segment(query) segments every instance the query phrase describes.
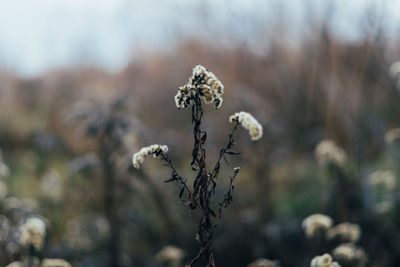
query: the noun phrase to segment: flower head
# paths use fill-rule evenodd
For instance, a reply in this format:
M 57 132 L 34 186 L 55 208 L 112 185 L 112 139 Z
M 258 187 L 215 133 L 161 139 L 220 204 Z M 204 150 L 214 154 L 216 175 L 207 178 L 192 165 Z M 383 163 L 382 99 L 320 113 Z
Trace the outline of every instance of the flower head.
M 263 258 L 260 258 L 256 260 L 248 265 L 246 266 L 249 267 L 277 267 L 281 266 L 278 261 L 274 260 L 274 261 Z
M 389 69 L 389 73 L 393 78 L 397 78 L 400 77 L 400 61 L 397 61 L 395 62 L 391 65 Z
M 24 264 L 20 261 L 14 261 L 16 262 L 12 262 L 5 266 L 6 267 L 24 267 Z
M 304 228 L 306 235 L 309 238 L 314 237 L 319 230 L 326 230 L 332 226 L 333 222 L 331 218 L 325 215 L 321 214 L 313 214 L 304 219 L 302 223 L 302 227 Z
M 159 262 L 168 263 L 172 266 L 179 266 L 185 254 L 183 250 L 174 246 L 166 246 L 160 251 L 156 254 L 156 258 Z
M 400 128 L 394 128 L 387 131 L 387 133 L 385 135 L 385 141 L 387 144 L 391 144 L 395 142 L 397 141 L 395 140 L 400 140 Z
M 310 267 L 340 267 L 340 265 L 336 262 L 332 262 L 332 256 L 329 254 L 325 253 L 325 254 L 321 256 L 317 256 L 312 259 Z
M 351 263 L 350 267 L 351 266 L 364 266 L 364 265 L 367 260 L 367 256 L 362 248 L 357 247 L 352 244 L 348 243 L 344 243 L 335 248 L 332 253 L 335 258 L 336 259 L 340 262 L 347 263 L 347 264 Z
M 153 145 L 146 147 L 141 148 L 140 151 L 134 154 L 132 159 L 134 167 L 138 169 L 139 169 L 141 165 L 144 161 L 144 158 L 148 156 L 149 155 L 153 154 L 154 158 L 156 158 L 161 154 L 166 154 L 168 151 L 168 147 L 165 145 L 153 144 Z
M 41 250 L 46 233 L 46 227 L 45 223 L 42 219 L 35 217 L 34 217 L 27 219 L 27 220 L 20 228 L 21 233 L 20 238 L 20 243 L 23 245 L 27 246 L 31 245 L 37 250 Z
M 328 239 L 338 239 L 344 242 L 349 242 L 354 243 L 358 241 L 361 235 L 361 230 L 359 225 L 357 224 L 353 224 L 346 222 L 333 227 L 328 230 L 326 235 Z
M 41 267 L 71 267 L 71 264 L 62 259 L 44 259 L 42 262 L 42 263 Z
M 201 65 L 198 65 L 192 69 L 192 76 L 189 78 L 188 83 L 178 88 L 178 92 L 175 96 L 175 103 L 178 108 L 185 108 L 192 103 L 195 97 L 196 93 L 198 93 L 201 99 L 207 104 L 214 103 L 215 108 L 218 109 L 222 106 L 223 99 L 222 96 L 224 91 L 224 87 L 220 80 L 211 72 Z
M 384 188 L 389 191 L 393 190 L 396 186 L 396 179 L 392 171 L 388 170 L 382 171 L 384 170 L 379 170 L 372 173 L 368 176 L 368 180 L 369 184 L 375 186 Z
M 333 163 L 339 166 L 342 166 L 345 162 L 347 158 L 346 152 L 345 152 L 343 148 L 339 147 L 333 140 L 322 140 L 317 146 L 315 150 L 315 155 L 317 159 L 317 161 L 321 164 Z
M 259 139 L 261 138 L 263 134 L 263 130 L 262 126 L 251 114 L 247 112 L 242 111 L 234 114 L 229 117 L 230 124 L 231 123 L 235 121 L 241 124 L 244 128 L 248 130 L 252 140 L 254 141 Z

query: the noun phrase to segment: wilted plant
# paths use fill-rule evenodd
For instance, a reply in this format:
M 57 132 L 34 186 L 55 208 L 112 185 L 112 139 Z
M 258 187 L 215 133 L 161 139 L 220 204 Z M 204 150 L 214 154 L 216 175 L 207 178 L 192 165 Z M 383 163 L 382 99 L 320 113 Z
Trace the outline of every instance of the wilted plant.
M 261 138 L 263 133 L 262 127 L 254 118 L 250 113 L 244 112 L 236 113 L 229 118 L 229 121 L 234 124 L 233 128 L 224 147 L 220 151 L 219 156 L 214 166 L 210 169 L 206 163 L 206 152 L 204 145 L 207 139 L 207 132 L 201 129 L 203 113 L 202 101 L 207 104 L 213 103 L 217 110 L 221 107 L 223 99 L 224 86 L 217 77 L 202 66 L 198 65 L 193 70 L 187 84 L 179 88 L 179 89 L 174 101 L 178 109 L 191 107 L 194 143 L 192 151 L 191 168 L 196 173 L 192 188 L 189 184 L 187 179 L 179 174 L 168 155 L 168 147 L 164 145 L 153 145 L 143 148 L 133 156 L 133 165 L 139 169 L 146 156 L 151 155 L 164 161 L 164 166 L 168 167 L 171 171 L 171 177 L 164 182 L 176 182 L 181 188 L 179 194 L 179 198 L 184 205 L 188 206 L 191 211 L 197 209 L 201 211 L 201 217 L 196 236 L 196 240 L 200 243 L 200 249 L 197 255 L 185 265 L 190 266 L 203 256 L 208 262 L 208 266 L 215 266 L 213 251 L 213 247 L 214 229 L 217 225 L 217 220 L 221 219 L 222 209 L 228 207 L 231 203 L 233 199 L 234 181 L 240 170 L 240 167 L 235 167 L 233 174 L 230 178 L 228 188 L 222 200 L 216 203 L 214 199 L 221 167 L 222 158 L 228 163 L 226 156 L 240 154 L 232 150 L 235 144 L 234 135 L 239 125 L 241 125 L 249 131 L 252 140 L 257 140 Z
M 124 139 L 133 126 L 133 121 L 131 117 L 127 117 L 125 112 L 127 107 L 123 97 L 118 97 L 102 105 L 96 105 L 99 103 L 85 102 L 78 102 L 66 111 L 66 119 L 68 123 L 74 123 L 81 128 L 86 136 L 93 138 L 96 143 L 96 153 L 95 160 L 86 158 L 84 161 L 75 161 L 72 169 L 79 170 L 89 165 L 97 165 L 101 166 L 101 174 L 103 179 L 104 191 L 103 195 L 104 205 L 104 212 L 110 226 L 110 238 L 108 244 L 108 248 L 111 262 L 109 266 L 120 267 L 120 243 L 121 238 L 120 229 L 120 219 L 118 215 L 118 201 L 117 192 L 120 185 L 118 182 L 118 171 L 116 159 L 118 153 L 123 154 L 126 145 Z
M 323 140 L 315 147 L 315 156 L 317 161 L 325 172 L 330 181 L 333 185 L 329 199 L 328 205 L 331 210 L 331 215 L 333 219 L 340 221 L 346 221 L 354 219 L 361 210 L 362 206 L 360 192 L 360 179 L 359 175 L 351 170 L 351 161 L 345 150 L 334 142 L 333 140 L 327 139 L 328 140 Z

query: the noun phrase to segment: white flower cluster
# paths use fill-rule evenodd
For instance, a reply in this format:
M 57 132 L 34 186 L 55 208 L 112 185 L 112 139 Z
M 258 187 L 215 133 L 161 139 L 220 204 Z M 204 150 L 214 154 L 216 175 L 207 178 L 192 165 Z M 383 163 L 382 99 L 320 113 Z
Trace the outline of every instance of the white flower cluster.
M 347 264 L 351 263 L 352 264 L 348 266 L 364 266 L 364 265 L 367 260 L 367 256 L 363 249 L 355 246 L 353 244 L 349 243 L 344 243 L 335 248 L 332 253 L 335 258 L 336 259 L 340 262 L 347 263 Z
M 240 123 L 244 128 L 248 130 L 252 140 L 254 141 L 259 139 L 261 138 L 263 134 L 263 130 L 262 126 L 251 114 L 247 112 L 242 111 L 234 114 L 229 117 L 229 120 L 231 124 L 234 120 Z
M 392 171 L 388 170 L 382 171 L 384 170 L 379 170 L 372 173 L 368 176 L 368 181 L 370 185 L 384 188 L 389 191 L 391 191 L 395 189 L 396 185 L 396 179 Z
M 304 219 L 302 223 L 302 226 L 305 231 L 307 237 L 310 238 L 314 237 L 320 230 L 325 231 L 332 226 L 333 222 L 331 218 L 328 216 L 321 214 L 313 214 Z
M 46 235 L 46 227 L 45 223 L 42 219 L 35 217 L 34 217 L 27 219 L 27 220 L 20 228 L 21 233 L 20 238 L 20 243 L 23 245 L 27 246 L 32 245 L 36 250 L 40 250 L 43 246 L 44 239 Z
M 24 264 L 23 263 L 19 261 L 14 261 L 16 262 L 12 262 L 5 266 L 6 267 L 24 267 Z
M 176 267 L 180 266 L 181 262 L 185 255 L 184 251 L 181 249 L 174 246 L 166 246 L 160 251 L 155 256 L 158 261 L 164 263 L 169 263 L 170 265 L 171 266 Z
M 333 163 L 339 166 L 343 166 L 346 161 L 347 157 L 345 150 L 337 145 L 336 144 L 333 140 L 322 140 L 317 146 L 315 150 L 315 155 L 317 159 L 317 161 L 321 164 Z
M 41 264 L 41 267 L 71 267 L 71 264 L 62 259 L 44 259 Z
M 383 215 L 389 212 L 393 209 L 394 206 L 392 201 L 388 200 L 384 201 L 383 201 L 376 203 L 373 207 L 373 211 L 378 214 Z
M 396 85 L 399 90 L 400 90 L 400 61 L 396 61 L 391 65 L 389 69 L 389 73 L 394 80 L 396 81 Z
M 1 202 L 7 197 L 8 191 L 8 186 L 4 182 L 0 180 L 0 202 Z
M 222 96 L 224 91 L 224 87 L 220 80 L 211 72 L 201 65 L 198 65 L 192 69 L 192 75 L 189 79 L 187 84 L 183 86 L 179 87 L 177 95 L 175 95 L 175 101 L 177 108 L 185 108 L 192 103 L 193 99 L 197 91 L 202 99 L 206 104 L 214 103 L 215 108 L 218 109 L 222 106 L 223 99 Z
M 249 267 L 279 267 L 280 265 L 278 261 L 274 260 L 269 260 L 264 258 L 260 258 L 256 260 L 248 265 L 246 266 Z
M 139 169 L 141 165 L 144 161 L 144 158 L 149 155 L 153 154 L 154 158 L 155 158 L 161 154 L 166 154 L 168 151 L 168 147 L 165 145 L 153 144 L 153 145 L 146 147 L 141 148 L 140 151 L 134 154 L 132 159 L 133 165 L 135 168 Z
M 387 131 L 387 133 L 385 135 L 385 141 L 387 144 L 391 144 L 395 142 L 396 140 L 400 140 L 400 128 L 394 128 Z
M 332 256 L 329 254 L 325 253 L 325 254 L 321 256 L 317 256 L 312 259 L 310 267 L 339 267 L 341 266 L 336 262 L 333 262 L 332 260 Z
M 348 242 L 353 243 L 357 242 L 360 238 L 361 234 L 361 230 L 359 225 L 346 222 L 338 225 L 329 229 L 327 232 L 327 238 L 330 239 L 339 239 L 343 242 Z

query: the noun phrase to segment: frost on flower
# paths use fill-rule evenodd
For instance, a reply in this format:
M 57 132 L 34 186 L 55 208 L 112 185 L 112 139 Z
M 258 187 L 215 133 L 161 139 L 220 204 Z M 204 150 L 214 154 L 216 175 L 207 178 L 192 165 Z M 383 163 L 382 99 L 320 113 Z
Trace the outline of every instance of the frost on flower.
M 165 145 L 153 144 L 153 145 L 146 147 L 141 148 L 140 151 L 134 154 L 132 159 L 133 163 L 133 166 L 138 169 L 139 169 L 141 165 L 144 161 L 145 157 L 147 157 L 149 155 L 153 154 L 154 158 L 156 158 L 161 154 L 166 154 L 168 151 L 168 147 Z
M 348 243 L 344 243 L 335 248 L 332 253 L 336 260 L 337 260 L 342 263 L 348 264 L 352 264 L 348 266 L 360 266 L 358 267 L 364 266 L 367 260 L 367 257 L 363 249 L 355 246 L 352 244 Z
M 326 235 L 328 239 L 337 239 L 342 241 L 343 242 L 349 242 L 353 243 L 357 242 L 360 238 L 361 234 L 361 230 L 359 225 L 357 224 L 353 224 L 346 222 L 333 227 L 328 230 Z
M 278 261 L 274 260 L 274 261 L 263 258 L 260 258 L 256 260 L 248 265 L 246 266 L 249 267 L 279 267 L 281 266 Z
M 372 173 L 368 176 L 368 181 L 370 185 L 384 188 L 389 191 L 392 191 L 396 186 L 396 179 L 393 173 L 389 170 L 383 171 L 384 170 L 379 170 Z
M 327 254 L 325 254 L 321 256 L 317 256 L 312 259 L 310 266 L 313 267 L 340 267 L 340 266 L 337 262 L 333 262 L 332 260 L 332 256 L 331 255 L 326 253 Z
M 325 215 L 321 214 L 313 214 L 304 219 L 302 223 L 302 226 L 305 231 L 307 237 L 310 238 L 314 237 L 320 230 L 325 231 L 329 228 L 331 227 L 333 222 L 331 218 Z
M 263 134 L 263 130 L 262 126 L 251 114 L 247 112 L 242 111 L 234 114 L 229 117 L 230 124 L 231 123 L 235 121 L 238 122 L 247 130 L 248 130 L 252 140 L 254 141 L 259 139 L 261 138 Z
M 315 155 L 317 159 L 317 160 L 320 164 L 324 164 L 333 163 L 339 166 L 343 166 L 347 158 L 347 156 L 345 150 L 337 145 L 336 144 L 333 140 L 322 140 L 317 146 L 315 150 Z
M 39 218 L 35 217 L 27 219 L 27 220 L 20 228 L 20 243 L 23 245 L 27 246 L 32 245 L 36 250 L 40 250 L 43 246 L 44 239 L 46 235 L 46 229 L 45 222 Z
M 201 99 L 207 104 L 214 103 L 215 108 L 218 109 L 222 106 L 223 99 L 222 96 L 224 91 L 224 87 L 220 80 L 211 72 L 201 65 L 198 65 L 192 69 L 192 75 L 186 84 L 178 88 L 178 92 L 175 96 L 175 103 L 178 108 L 185 108 L 189 105 L 191 105 L 194 100 L 196 93 L 198 93 Z

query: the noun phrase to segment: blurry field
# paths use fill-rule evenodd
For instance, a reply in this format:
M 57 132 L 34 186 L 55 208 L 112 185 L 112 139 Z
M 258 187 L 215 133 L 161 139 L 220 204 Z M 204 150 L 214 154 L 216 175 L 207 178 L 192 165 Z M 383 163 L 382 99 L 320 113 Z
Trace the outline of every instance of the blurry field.
M 203 126 L 208 133 L 207 146 L 209 161 L 216 159 L 230 129 L 228 116 L 239 110 L 250 111 L 264 127 L 264 137 L 256 143 L 251 142 L 243 129 L 239 130 L 236 149 L 243 153 L 232 161 L 232 165 L 240 164 L 241 172 L 237 179 L 233 204 L 224 211 L 223 219 L 216 230 L 215 255 L 217 266 L 245 266 L 258 258 L 279 260 L 282 266 L 309 266 L 313 257 L 331 252 L 343 241 L 325 238 L 325 232 L 307 237 L 301 223 L 309 215 L 320 213 L 330 216 L 334 225 L 346 222 L 360 225 L 361 237 L 353 245 L 363 249 L 366 260 L 341 266 L 400 266 L 400 197 L 399 193 L 400 161 L 400 134 L 389 130 L 400 126 L 400 71 L 390 67 L 400 56 L 399 36 L 386 36 L 384 30 L 375 25 L 366 27 L 364 37 L 355 41 L 346 41 L 332 33 L 328 25 L 312 25 L 312 30 L 293 45 L 277 32 L 264 44 L 266 53 L 259 53 L 247 45 L 231 47 L 209 46 L 207 40 L 183 39 L 173 52 L 157 53 L 150 51 L 118 73 L 111 74 L 95 67 L 55 69 L 37 78 L 23 79 L 5 69 L 0 70 L 0 146 L 2 153 L 0 164 L 0 266 L 25 258 L 27 253 L 18 236 L 19 227 L 32 215 L 44 216 L 47 232 L 40 258 L 64 258 L 74 266 L 182 266 L 184 263 L 166 263 L 156 255 L 164 247 L 172 245 L 184 250 L 183 262 L 193 257 L 198 249 L 195 237 L 198 214 L 191 215 L 178 199 L 179 187 L 163 183 L 169 172 L 155 160 L 146 162 L 140 172 L 132 168 L 132 154 L 142 147 L 156 142 L 170 146 L 169 153 L 182 173 L 190 179 L 194 178 L 189 166 L 193 138 L 189 111 L 179 111 L 173 102 L 177 87 L 183 85 L 195 65 L 202 64 L 215 73 L 225 86 L 224 102 L 220 111 L 206 106 Z M 343 156 L 339 159 L 319 157 L 315 150 L 318 144 L 325 139 L 333 139 Z M 224 172 L 221 190 L 220 197 L 228 183 L 228 172 Z M 106 128 L 111 137 L 105 141 L 101 133 Z M 334 153 L 336 148 L 328 147 L 326 153 Z

